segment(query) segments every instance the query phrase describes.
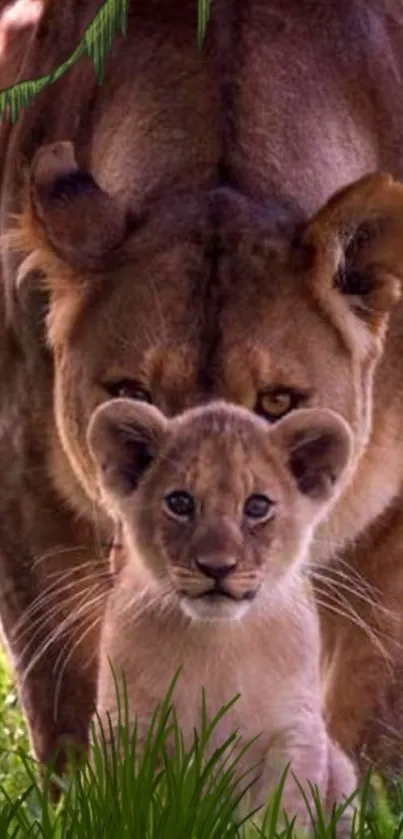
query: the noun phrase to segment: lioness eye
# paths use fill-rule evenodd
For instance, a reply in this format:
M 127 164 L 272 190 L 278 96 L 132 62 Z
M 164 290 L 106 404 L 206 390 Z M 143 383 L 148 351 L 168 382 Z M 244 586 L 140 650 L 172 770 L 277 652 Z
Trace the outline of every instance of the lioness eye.
M 303 397 L 291 390 L 281 389 L 263 392 L 258 395 L 256 406 L 256 412 L 262 415 L 270 421 L 274 421 L 280 418 L 296 407 Z
M 105 389 L 112 398 L 126 398 L 151 403 L 152 401 L 151 396 L 148 391 L 144 389 L 141 385 L 134 380 L 126 379 L 122 379 L 111 382 L 108 382 L 103 385 Z
M 185 491 L 173 491 L 165 497 L 165 504 L 169 511 L 179 518 L 191 518 L 195 509 L 195 503 L 191 495 Z
M 248 497 L 244 505 L 244 514 L 246 517 L 255 521 L 267 519 L 273 510 L 274 504 L 267 496 L 260 494 L 254 494 Z

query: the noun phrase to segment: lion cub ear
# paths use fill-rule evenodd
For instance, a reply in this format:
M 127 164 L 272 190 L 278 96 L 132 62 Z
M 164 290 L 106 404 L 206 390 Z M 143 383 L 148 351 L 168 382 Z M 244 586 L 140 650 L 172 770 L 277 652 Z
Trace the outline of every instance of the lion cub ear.
M 323 409 L 300 409 L 293 412 L 271 428 L 269 432 L 275 443 L 283 450 L 287 464 L 300 493 L 322 503 L 328 501 L 334 496 L 351 457 L 353 440 L 352 433 L 347 423 L 335 412 Z
M 403 184 L 389 175 L 376 173 L 365 177 L 336 193 L 330 200 L 306 225 L 296 239 L 296 254 L 305 255 L 302 263 L 308 265 L 313 287 L 317 297 L 339 321 L 341 328 L 350 331 L 351 340 L 357 342 L 357 331 L 363 326 L 373 334 L 382 330 L 389 312 L 400 297 L 403 272 Z M 349 320 L 348 311 L 355 317 Z
M 36 153 L 30 169 L 28 202 L 20 222 L 20 236 L 27 239 L 25 244 L 28 251 L 42 250 L 45 256 L 52 253 L 79 271 L 98 271 L 105 268 L 127 236 L 128 226 L 128 213 L 117 199 L 103 191 L 90 173 L 80 168 L 76 160 L 72 142 L 58 142 L 41 147 Z
M 97 467 L 101 488 L 114 497 L 124 497 L 135 491 L 142 477 L 157 455 L 167 435 L 168 421 L 158 409 L 150 405 L 127 399 L 114 399 L 98 407 L 91 417 L 87 432 L 87 444 Z

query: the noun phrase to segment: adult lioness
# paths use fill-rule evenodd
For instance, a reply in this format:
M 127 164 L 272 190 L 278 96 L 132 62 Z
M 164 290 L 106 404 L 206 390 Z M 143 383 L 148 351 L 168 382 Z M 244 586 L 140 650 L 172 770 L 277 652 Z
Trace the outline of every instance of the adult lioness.
M 114 44 L 103 85 L 98 87 L 90 60 L 83 60 L 58 83 L 44 91 L 13 128 L 3 125 L 1 232 L 15 225 L 12 213 L 24 213 L 17 252 L 2 250 L 1 438 L 2 486 L 0 495 L 1 621 L 15 661 L 36 752 L 45 761 L 64 736 L 85 742 L 94 696 L 99 628 L 108 581 L 107 554 L 110 530 L 98 504 L 84 430 L 92 409 L 112 394 L 150 400 L 170 415 L 219 395 L 273 420 L 302 405 L 331 406 L 350 422 L 355 433 L 356 474 L 353 483 L 316 543 L 316 560 L 330 566 L 324 618 L 327 709 L 334 736 L 357 757 L 368 747 L 370 756 L 392 766 L 397 752 L 395 733 L 403 719 L 400 696 L 403 674 L 401 610 L 403 579 L 400 554 L 402 461 L 400 380 L 402 308 L 394 308 L 383 357 L 373 386 L 374 366 L 382 349 L 389 312 L 398 296 L 403 248 L 399 232 L 403 215 L 402 187 L 385 178 L 366 181 L 321 207 L 335 191 L 374 169 L 402 173 L 401 75 L 403 71 L 403 24 L 399 0 L 290 0 L 285 11 L 283 0 L 215 0 L 205 49 L 199 54 L 195 40 L 196 9 L 194 0 L 138 0 L 130 6 L 128 35 Z M 99 4 L 93 0 L 48 0 L 39 20 L 20 42 L 7 31 L 2 67 L 16 67 L 15 80 L 45 73 L 70 53 Z M 78 167 L 70 146 L 57 146 L 34 157 L 41 144 L 73 140 Z M 24 165 L 32 166 L 29 189 L 23 184 Z

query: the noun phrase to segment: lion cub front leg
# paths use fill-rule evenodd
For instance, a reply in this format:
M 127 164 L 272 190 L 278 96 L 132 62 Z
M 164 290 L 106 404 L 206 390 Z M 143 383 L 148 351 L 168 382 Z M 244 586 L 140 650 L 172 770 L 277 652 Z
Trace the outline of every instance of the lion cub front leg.
M 329 738 L 328 783 L 326 801 L 326 814 L 331 813 L 334 807 L 341 805 L 345 800 L 351 797 L 358 787 L 358 782 L 357 775 L 352 762 L 349 758 L 335 742 Z M 344 810 L 337 822 L 337 839 L 348 839 L 351 835 L 351 831 L 354 814 L 359 804 L 359 799 L 356 795 L 351 802 Z
M 348 796 L 352 795 L 356 788 L 356 778 L 351 762 L 330 739 L 323 724 L 316 723 L 311 726 L 293 730 L 284 734 L 273 743 L 267 756 L 266 765 L 256 791 L 254 806 L 263 806 L 268 803 L 278 788 L 288 766 L 284 785 L 281 806 L 281 823 L 277 829 L 283 829 L 287 821 L 292 821 L 295 817 L 295 827 L 299 833 L 311 835 L 314 831 L 309 808 L 314 818 L 316 811 L 313 789 L 317 788 L 325 815 L 330 816 L 333 806 L 341 804 Z M 341 818 L 337 828 L 337 839 L 347 839 L 350 835 L 353 813 L 353 808 L 349 807 Z

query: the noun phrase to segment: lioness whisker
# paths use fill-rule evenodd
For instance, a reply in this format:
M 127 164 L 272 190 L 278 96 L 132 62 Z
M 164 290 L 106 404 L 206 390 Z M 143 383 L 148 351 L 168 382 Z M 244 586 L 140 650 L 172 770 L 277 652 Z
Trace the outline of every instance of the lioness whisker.
M 381 596 L 381 592 L 367 581 L 359 574 L 355 575 L 354 573 L 349 574 L 336 566 L 322 564 L 324 565 L 315 564 L 309 567 L 312 568 L 314 572 L 317 570 L 334 578 L 343 580 L 347 584 L 354 586 L 353 592 L 355 591 L 357 586 L 359 591 L 367 592 L 369 597 L 371 597 L 376 601 L 376 598 Z
M 314 591 L 322 594 L 325 593 L 332 596 L 335 601 L 338 599 L 341 601 L 342 605 L 349 609 L 360 618 L 360 620 L 364 621 L 364 619 L 356 610 L 351 602 L 344 593 L 340 590 L 339 583 L 331 580 L 327 577 L 317 573 L 311 576 L 311 580 L 313 581 Z M 369 604 L 373 609 L 374 605 L 371 600 Z M 379 616 L 375 613 L 374 617 L 378 620 Z M 315 585 L 316 582 L 320 585 Z
M 390 669 L 391 655 L 379 639 L 376 634 L 365 621 L 363 621 L 357 613 L 349 607 L 348 611 L 340 607 L 340 603 L 332 597 L 331 593 L 327 592 L 324 594 L 329 599 L 324 601 L 323 597 L 316 597 L 316 601 L 318 605 L 332 613 L 346 619 L 359 628 L 366 635 L 376 648 Z
M 98 616 L 91 621 L 85 630 L 82 624 L 76 628 L 80 633 L 80 638 L 74 641 L 74 632 L 63 647 L 59 655 L 53 668 L 54 674 L 59 666 L 60 668 L 57 675 L 53 705 L 53 717 L 56 721 L 58 713 L 59 701 L 64 674 L 69 662 L 80 644 L 84 641 L 87 636 L 93 632 L 98 625 L 102 623 L 102 617 Z M 88 669 L 98 651 L 96 651 L 88 658 L 86 665 Z M 70 646 L 70 650 L 63 661 L 63 655 Z
M 66 602 L 58 603 L 52 608 L 41 612 L 24 631 L 22 631 L 18 637 L 18 641 L 21 643 L 29 632 L 33 633 L 30 637 L 29 642 L 25 645 L 28 647 L 40 636 L 45 628 L 52 628 L 53 624 L 56 619 L 65 619 L 66 611 Z M 68 603 L 72 609 L 67 617 L 74 621 L 74 610 L 79 602 L 81 602 L 81 598 L 87 597 L 87 592 L 78 591 L 75 595 L 70 596 Z
M 81 601 L 71 614 L 69 614 L 39 647 L 27 666 L 24 670 L 22 676 L 23 682 L 35 666 L 51 646 L 73 625 L 78 621 L 82 614 L 92 609 L 96 605 L 105 602 L 105 592 L 103 591 L 92 599 L 88 599 L 88 592 L 86 592 L 83 599 L 86 602 Z M 30 648 L 32 641 L 38 636 L 38 629 L 34 636 L 25 647 L 20 657 L 23 659 Z
M 393 617 L 394 615 L 392 611 L 381 604 L 373 597 L 371 597 L 367 594 L 357 590 L 347 583 L 343 582 L 339 579 L 333 579 L 328 575 L 320 572 L 315 569 L 309 568 L 308 567 L 307 572 L 310 579 L 315 580 L 331 587 L 335 593 L 339 592 L 341 598 L 343 590 L 372 608 L 376 620 L 379 616 L 378 612 L 382 612 L 386 615 Z
M 63 617 L 63 624 L 70 621 L 75 622 L 75 611 L 84 599 L 88 597 L 88 594 L 95 589 L 99 589 L 101 594 L 105 597 L 105 590 L 96 585 L 85 592 L 78 592 L 70 598 L 70 605 L 73 607 L 66 617 L 66 604 L 58 604 L 52 609 L 39 616 L 33 624 L 35 631 L 27 643 L 25 649 L 29 649 L 32 644 L 41 633 L 44 628 L 52 624 L 56 618 Z M 90 603 L 88 599 L 87 600 L 88 607 L 90 607 Z
M 32 568 L 35 569 L 40 564 L 46 560 L 50 558 L 54 558 L 58 556 L 71 553 L 73 554 L 80 551 L 88 551 L 88 546 L 82 545 L 71 547 L 63 546 L 52 548 L 40 555 L 35 557 L 32 562 Z
M 18 622 L 14 627 L 11 637 L 15 639 L 21 640 L 26 632 L 32 630 L 35 626 L 38 619 L 34 617 L 37 612 L 41 613 L 39 617 L 41 620 L 45 607 L 47 610 L 46 618 L 52 615 L 52 611 L 47 608 L 57 599 L 56 606 L 59 606 L 64 612 L 69 605 L 76 597 L 86 593 L 86 588 L 83 592 L 83 587 L 89 584 L 93 585 L 95 581 L 99 585 L 103 582 L 107 583 L 111 580 L 109 574 L 105 573 L 104 578 L 99 575 L 96 581 L 93 575 L 88 575 L 83 577 L 79 580 L 71 580 L 62 586 L 58 585 L 58 581 L 56 581 L 35 599 L 31 605 L 26 609 Z M 72 592 L 69 601 L 65 600 L 59 603 L 61 596 Z M 74 591 L 75 587 L 79 590 Z
M 382 595 L 381 590 L 367 579 L 363 575 L 355 566 L 338 555 L 334 562 L 330 563 L 320 563 L 313 560 L 309 563 L 311 567 L 320 569 L 341 575 L 343 574 L 350 580 L 352 576 L 356 580 L 360 582 L 361 585 L 376 594 Z M 344 567 L 345 571 L 338 567 L 340 566 Z

